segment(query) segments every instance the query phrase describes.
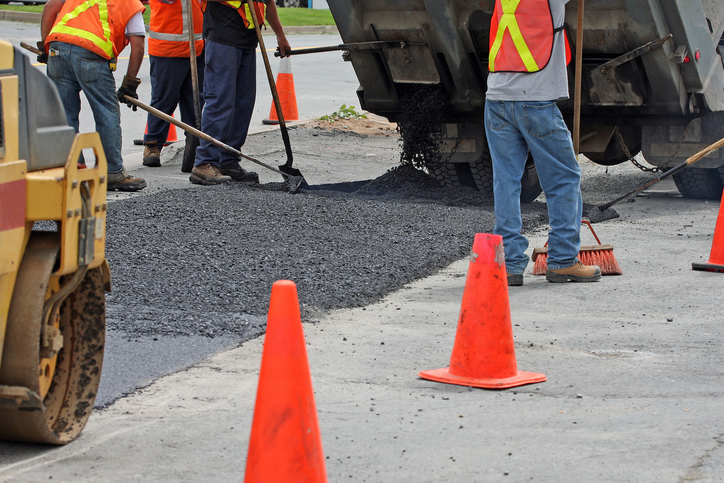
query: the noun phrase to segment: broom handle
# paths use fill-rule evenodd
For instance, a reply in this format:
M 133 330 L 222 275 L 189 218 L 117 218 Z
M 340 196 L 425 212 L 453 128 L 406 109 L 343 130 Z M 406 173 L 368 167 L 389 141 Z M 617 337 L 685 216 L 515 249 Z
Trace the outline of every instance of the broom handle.
M 573 135 L 573 146 L 575 154 L 579 155 L 580 137 L 580 120 L 581 102 L 582 80 L 582 64 L 583 30 L 583 18 L 584 14 L 585 0 L 579 0 L 578 5 L 578 20 L 577 27 L 575 77 L 574 106 Z

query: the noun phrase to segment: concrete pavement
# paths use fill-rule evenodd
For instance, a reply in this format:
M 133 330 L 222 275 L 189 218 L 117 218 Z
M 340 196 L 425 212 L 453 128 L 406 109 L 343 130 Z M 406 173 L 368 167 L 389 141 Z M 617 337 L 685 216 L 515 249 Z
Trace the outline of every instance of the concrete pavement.
M 336 312 L 304 325 L 329 481 L 635 481 L 639 482 L 716 481 L 724 480 L 724 433 L 722 396 L 724 275 L 691 271 L 691 261 L 707 261 L 719 203 L 682 199 L 666 181 L 635 201 L 617 207 L 623 218 L 594 226 L 604 243 L 611 243 L 625 274 L 592 284 L 550 284 L 527 273 L 524 286 L 510 289 L 511 310 L 519 369 L 546 373 L 548 382 L 498 392 L 439 384 L 418 379 L 417 371 L 448 366 L 469 262 L 461 259 L 436 275 L 413 283 L 373 306 Z M 173 374 L 95 414 L 78 441 L 63 448 L 0 445 L 0 481 L 229 481 L 243 478 L 263 340 L 257 339 L 177 374 Z M 531 237 L 531 247 L 544 245 L 544 232 Z

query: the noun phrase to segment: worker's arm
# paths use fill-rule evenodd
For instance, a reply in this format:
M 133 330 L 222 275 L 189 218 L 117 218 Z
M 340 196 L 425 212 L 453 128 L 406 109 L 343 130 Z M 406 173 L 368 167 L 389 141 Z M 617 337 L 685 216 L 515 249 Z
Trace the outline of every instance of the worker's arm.
M 142 63 L 144 55 L 144 43 L 145 37 L 141 36 L 130 36 L 129 39 L 131 50 L 126 76 L 130 78 L 136 78 Z
M 276 35 L 278 47 L 281 57 L 286 57 L 286 52 L 291 50 L 291 47 L 284 33 L 278 14 L 275 0 L 269 0 L 267 3 L 267 13 L 266 18 L 270 26 Z
M 52 29 L 57 17 L 63 6 L 65 0 L 49 0 L 44 7 L 41 18 L 41 40 L 44 42 L 46 38 Z

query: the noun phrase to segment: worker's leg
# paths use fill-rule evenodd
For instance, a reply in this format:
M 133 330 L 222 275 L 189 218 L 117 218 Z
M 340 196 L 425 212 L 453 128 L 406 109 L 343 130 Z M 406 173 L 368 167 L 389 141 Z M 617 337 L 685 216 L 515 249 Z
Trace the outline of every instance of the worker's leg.
M 79 132 L 79 114 L 81 106 L 80 95 L 81 88 L 76 79 L 75 73 L 72 65 L 70 44 L 55 42 L 51 42 L 50 46 L 57 54 L 49 57 L 47 65 L 47 75 L 54 81 L 65 110 L 68 125 L 74 128 L 76 133 Z
M 570 267 L 576 263 L 580 247 L 580 231 L 582 215 L 582 200 L 580 188 L 580 168 L 574 152 L 571 137 L 558 108 L 554 102 L 518 102 L 516 114 L 524 117 L 526 125 L 525 136 L 535 162 L 541 186 L 545 192 L 551 230 L 549 236 L 547 265 L 549 269 L 558 270 Z
M 72 65 L 77 80 L 93 112 L 96 130 L 101 138 L 108 165 L 109 176 L 123 172 L 123 162 L 121 154 L 122 133 L 120 123 L 120 110 L 116 92 L 115 80 L 107 60 L 85 49 L 75 46 L 71 46 L 71 53 Z
M 233 112 L 232 129 L 228 134 L 229 144 L 236 148 L 241 149 L 245 142 L 254 108 L 256 96 L 256 53 L 254 49 L 244 49 L 240 51 L 241 55 L 236 78 L 237 82 L 235 92 L 235 107 Z M 239 166 L 239 158 L 230 153 L 225 152 L 221 162 L 220 166 L 224 168 L 233 168 Z
M 528 149 L 516 123 L 513 110 L 513 103 L 509 102 L 487 101 L 485 108 L 485 121 L 486 135 L 493 165 L 494 177 L 494 207 L 496 219 L 494 233 L 502 236 L 504 245 L 506 269 L 509 274 L 523 274 L 530 258 L 524 253 L 528 246 L 528 240 L 521 235 L 522 223 L 520 208 L 521 180 L 524 172 Z
M 189 59 L 183 59 L 185 63 L 189 66 L 188 71 L 182 81 L 180 88 L 180 95 L 178 103 L 182 121 L 192 126 L 196 126 L 195 112 L 192 75 Z M 198 83 L 200 96 L 200 105 L 203 109 L 203 84 L 204 56 L 203 51 L 197 58 Z
M 169 115 L 173 115 L 181 95 L 181 88 L 190 68 L 189 60 L 182 58 L 150 56 L 151 97 L 151 106 Z M 147 121 L 148 132 L 144 136 L 144 143 L 156 141 L 159 147 L 165 143 L 168 137 L 169 123 L 149 113 Z
M 202 118 L 202 131 L 212 137 L 233 147 L 239 147 L 229 143 L 229 136 L 237 127 L 233 125 L 234 111 L 236 107 L 236 99 L 238 66 L 241 61 L 241 54 L 242 50 L 208 40 L 205 44 L 206 63 L 204 73 L 204 99 L 205 103 Z M 196 152 L 195 167 L 207 163 L 218 167 L 226 151 L 202 139 Z

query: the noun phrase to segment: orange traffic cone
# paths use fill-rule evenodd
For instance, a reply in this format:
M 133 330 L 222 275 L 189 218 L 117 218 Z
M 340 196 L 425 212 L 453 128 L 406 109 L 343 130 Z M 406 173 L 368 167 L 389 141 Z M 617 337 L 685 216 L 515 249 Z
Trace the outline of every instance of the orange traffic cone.
M 296 286 L 292 281 L 282 280 L 274 283 L 272 289 L 250 442 L 246 465 L 245 482 L 280 482 L 293 481 L 326 482 L 327 478 L 310 373 L 300 315 Z
M 545 374 L 518 371 L 515 356 L 502 237 L 498 235 L 476 234 L 474 241 L 457 330 L 449 368 L 419 372 L 419 377 L 439 382 L 492 389 L 501 389 L 546 381 Z
M 175 124 L 169 123 L 169 130 L 166 142 L 163 145 L 166 146 L 173 142 L 177 142 L 178 140 Z M 143 139 L 134 139 L 134 145 L 144 145 Z M 147 122 L 144 131 L 144 135 L 148 133 L 148 125 Z M 172 116 L 173 118 L 173 113 Z
M 709 263 L 692 263 L 692 269 L 697 270 L 716 272 L 724 273 L 724 193 L 723 191 L 722 199 L 719 210 L 710 255 Z
M 285 121 L 295 121 L 299 119 L 294 83 L 291 67 L 291 61 L 289 57 L 281 58 L 279 71 L 277 77 L 276 84 L 283 117 Z M 279 124 L 279 120 L 274 102 L 272 102 L 269 118 L 262 121 L 263 124 Z

